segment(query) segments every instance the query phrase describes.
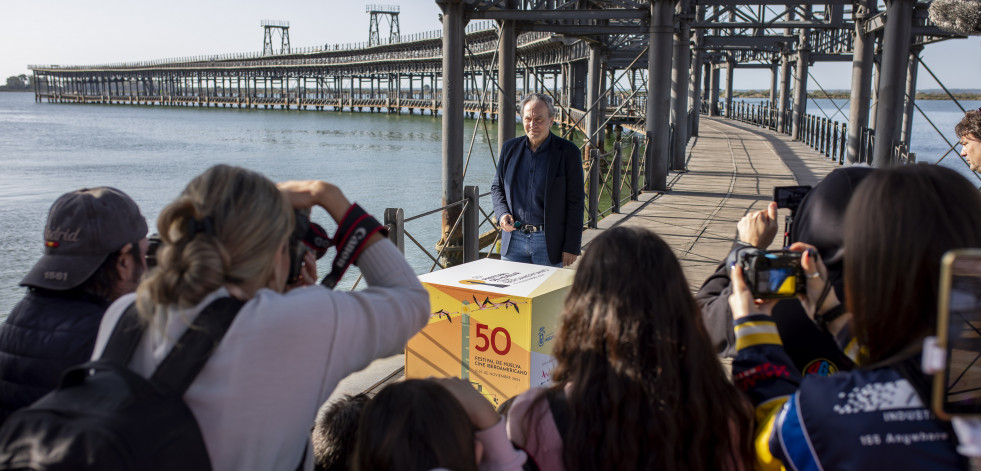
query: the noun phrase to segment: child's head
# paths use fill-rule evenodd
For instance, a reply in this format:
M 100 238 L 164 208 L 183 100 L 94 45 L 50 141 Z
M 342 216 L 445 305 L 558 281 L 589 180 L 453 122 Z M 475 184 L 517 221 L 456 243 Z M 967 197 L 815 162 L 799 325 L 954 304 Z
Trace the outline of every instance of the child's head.
M 460 471 L 478 469 L 474 438 L 475 431 L 466 411 L 447 389 L 433 381 L 421 380 L 406 380 L 386 386 L 364 407 L 358 427 L 354 470 L 402 470 L 411 471 L 444 468 Z
M 349 395 L 330 404 L 316 423 L 312 435 L 313 451 L 317 469 L 327 471 L 352 469 L 355 446 L 355 441 L 359 420 L 363 409 L 369 400 L 368 396 L 362 393 L 354 396 Z

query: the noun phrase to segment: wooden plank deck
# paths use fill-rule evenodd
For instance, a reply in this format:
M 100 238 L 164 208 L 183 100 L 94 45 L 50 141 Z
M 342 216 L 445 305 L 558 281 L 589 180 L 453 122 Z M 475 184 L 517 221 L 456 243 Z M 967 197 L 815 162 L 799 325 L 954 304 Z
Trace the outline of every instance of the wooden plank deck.
M 778 134 L 740 122 L 702 116 L 700 123 L 700 136 L 692 139 L 688 148 L 688 171 L 668 173 L 668 192 L 643 194 L 640 201 L 625 205 L 621 214 L 608 216 L 599 222 L 599 228 L 587 230 L 583 237 L 584 250 L 588 250 L 588 243 L 603 231 L 616 225 L 640 226 L 656 232 L 670 244 L 680 260 L 689 283 L 695 291 L 731 249 L 737 221 L 748 212 L 764 209 L 772 197 L 774 186 L 814 185 L 838 165 L 804 144 Z M 783 217 L 787 210 L 779 210 L 780 231 L 771 249 L 782 245 Z

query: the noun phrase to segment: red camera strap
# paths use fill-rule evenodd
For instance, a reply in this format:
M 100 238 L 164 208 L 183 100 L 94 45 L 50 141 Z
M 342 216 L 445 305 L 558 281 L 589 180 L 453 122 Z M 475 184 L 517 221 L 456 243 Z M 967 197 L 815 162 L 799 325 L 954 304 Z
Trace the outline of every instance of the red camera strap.
M 364 248 L 364 244 L 373 234 L 380 232 L 387 236 L 387 229 L 357 204 L 353 204 L 342 220 L 335 235 L 334 240 L 337 252 L 333 262 L 331 271 L 320 283 L 328 288 L 333 289 L 351 264 L 356 262 L 358 257 Z

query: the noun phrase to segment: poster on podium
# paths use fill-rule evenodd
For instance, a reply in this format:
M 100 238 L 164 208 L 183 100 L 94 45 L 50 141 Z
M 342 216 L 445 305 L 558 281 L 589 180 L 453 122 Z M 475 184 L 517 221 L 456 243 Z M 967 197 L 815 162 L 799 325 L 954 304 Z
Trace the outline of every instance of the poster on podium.
M 550 374 L 554 361 L 551 354 L 564 300 L 574 277 L 574 270 L 488 259 L 483 259 L 420 276 L 420 280 L 429 293 L 432 313 L 427 326 L 408 342 L 405 357 L 406 366 L 405 373 L 407 378 L 446 377 L 459 377 L 470 381 L 495 407 L 504 401 L 530 388 L 550 384 Z

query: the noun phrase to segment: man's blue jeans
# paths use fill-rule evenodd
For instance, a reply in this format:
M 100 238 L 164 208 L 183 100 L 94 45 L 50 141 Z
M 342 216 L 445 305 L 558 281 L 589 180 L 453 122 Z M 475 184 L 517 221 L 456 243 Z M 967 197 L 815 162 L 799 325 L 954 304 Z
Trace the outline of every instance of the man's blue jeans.
M 529 263 L 562 268 L 562 263 L 561 259 L 557 264 L 550 263 L 546 249 L 545 234 L 543 231 L 531 233 L 526 233 L 519 230 L 516 230 L 511 233 L 511 238 L 507 253 L 503 255 L 503 259 L 509 261 L 525 263 Z

